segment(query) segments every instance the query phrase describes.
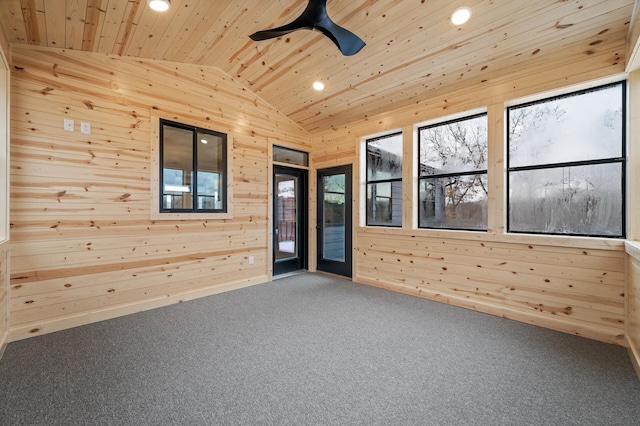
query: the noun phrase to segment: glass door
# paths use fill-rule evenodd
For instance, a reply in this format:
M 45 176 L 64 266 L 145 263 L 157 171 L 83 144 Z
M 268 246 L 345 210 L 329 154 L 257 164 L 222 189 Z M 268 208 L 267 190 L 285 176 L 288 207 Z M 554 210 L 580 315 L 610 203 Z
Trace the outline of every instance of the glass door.
M 273 229 L 274 240 L 273 245 L 274 257 L 273 276 L 307 268 L 306 247 L 306 200 L 307 196 L 306 183 L 306 170 L 289 168 L 281 166 L 274 166 L 274 174 Z
M 351 187 L 352 183 L 351 172 L 351 165 L 342 166 L 318 170 L 317 181 L 318 194 L 317 211 L 317 251 L 318 255 L 317 266 L 318 270 L 348 277 L 352 277 L 352 204 Z

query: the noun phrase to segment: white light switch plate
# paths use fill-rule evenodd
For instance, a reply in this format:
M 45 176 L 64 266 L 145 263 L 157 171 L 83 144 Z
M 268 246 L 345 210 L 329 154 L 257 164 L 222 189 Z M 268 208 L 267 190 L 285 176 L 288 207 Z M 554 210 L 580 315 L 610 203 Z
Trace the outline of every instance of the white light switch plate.
M 90 123 L 86 122 L 81 122 L 81 133 L 86 134 L 90 134 L 91 132 L 91 127 Z
M 74 120 L 68 119 L 64 119 L 64 130 L 73 132 L 74 130 Z

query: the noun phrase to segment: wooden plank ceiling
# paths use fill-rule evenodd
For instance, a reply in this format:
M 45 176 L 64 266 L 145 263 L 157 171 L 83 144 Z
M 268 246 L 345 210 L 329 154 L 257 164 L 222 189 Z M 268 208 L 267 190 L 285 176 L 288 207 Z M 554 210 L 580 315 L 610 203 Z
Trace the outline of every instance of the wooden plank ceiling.
M 575 63 L 595 53 L 612 51 L 610 62 L 625 61 L 625 44 L 634 6 L 633 0 L 328 0 L 328 13 L 334 21 L 359 35 L 368 45 L 354 56 L 343 57 L 334 44 L 317 31 L 299 31 L 278 39 L 254 42 L 247 36 L 253 32 L 287 23 L 299 15 L 307 4 L 307 0 L 172 0 L 169 11 L 161 13 L 151 11 L 143 0 L 0 0 L 0 22 L 9 42 L 198 64 L 218 67 L 238 80 L 311 133 L 321 132 L 441 94 L 496 81 L 515 69 L 543 67 L 548 70 L 551 62 Z M 467 24 L 456 28 L 448 18 L 453 10 L 462 5 L 472 7 L 473 15 Z M 317 79 L 325 81 L 327 87 L 321 92 L 314 91 L 310 85 Z

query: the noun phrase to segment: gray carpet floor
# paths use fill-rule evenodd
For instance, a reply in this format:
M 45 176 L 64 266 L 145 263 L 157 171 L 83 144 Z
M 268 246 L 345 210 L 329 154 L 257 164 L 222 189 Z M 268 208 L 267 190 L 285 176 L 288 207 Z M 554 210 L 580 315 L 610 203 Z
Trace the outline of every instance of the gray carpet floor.
M 9 344 L 0 366 L 0 425 L 553 425 L 640 425 L 640 384 L 624 348 L 330 277 L 307 273 L 247 288 Z

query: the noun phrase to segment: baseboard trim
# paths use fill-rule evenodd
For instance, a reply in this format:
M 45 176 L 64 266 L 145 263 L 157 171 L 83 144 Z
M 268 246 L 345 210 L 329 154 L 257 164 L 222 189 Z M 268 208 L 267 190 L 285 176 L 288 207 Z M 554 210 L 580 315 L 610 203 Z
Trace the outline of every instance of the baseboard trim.
M 8 342 L 16 341 L 97 322 L 135 313 L 179 303 L 263 283 L 269 281 L 265 275 L 244 280 L 232 282 L 222 285 L 181 292 L 128 304 L 109 307 L 103 309 L 42 321 L 37 321 L 10 328 Z
M 594 325 L 567 319 L 554 319 L 528 312 L 518 310 L 513 308 L 481 301 L 464 298 L 455 295 L 447 294 L 400 284 L 382 282 L 364 277 L 357 277 L 354 281 L 360 283 L 423 298 L 493 315 L 566 333 L 621 346 L 626 346 L 625 337 L 623 331 L 612 327 Z

